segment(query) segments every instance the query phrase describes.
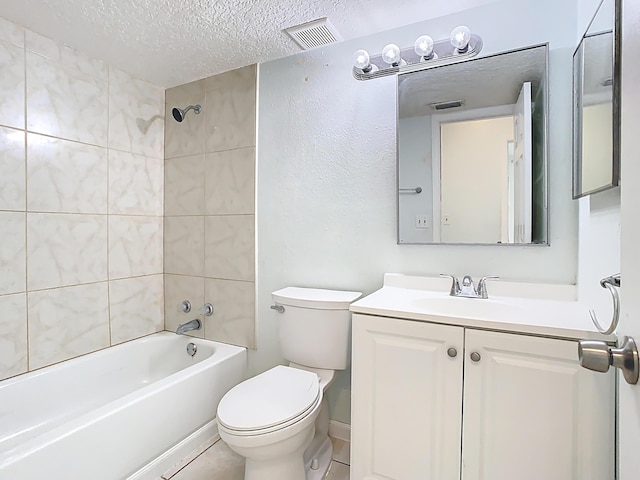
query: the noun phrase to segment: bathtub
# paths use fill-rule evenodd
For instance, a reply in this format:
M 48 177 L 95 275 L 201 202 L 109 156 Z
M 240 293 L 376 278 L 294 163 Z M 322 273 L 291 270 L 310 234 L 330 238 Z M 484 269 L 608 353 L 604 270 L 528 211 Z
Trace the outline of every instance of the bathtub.
M 220 399 L 232 387 L 243 380 L 246 367 L 246 349 L 168 332 L 162 332 L 0 382 L 0 480 L 62 479 L 67 480 L 157 480 L 163 471 L 218 433 L 214 417 Z M 187 352 L 187 346 L 191 341 L 197 345 L 197 352 L 192 358 Z

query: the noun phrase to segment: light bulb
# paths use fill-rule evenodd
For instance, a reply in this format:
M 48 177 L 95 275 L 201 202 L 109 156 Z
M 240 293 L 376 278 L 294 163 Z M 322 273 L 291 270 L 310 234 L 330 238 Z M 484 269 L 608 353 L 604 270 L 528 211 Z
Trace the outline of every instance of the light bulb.
M 471 31 L 468 27 L 464 26 L 458 26 L 452 30 L 450 37 L 452 46 L 456 48 L 458 52 L 464 52 L 467 50 L 470 40 L 471 35 Z
M 434 42 L 430 36 L 426 35 L 422 35 L 415 41 L 414 46 L 415 51 L 417 55 L 426 60 L 432 59 L 434 56 L 433 50 Z
M 370 65 L 370 57 L 367 51 L 362 49 L 356 51 L 353 56 L 353 65 L 357 68 L 362 70 L 366 70 Z
M 383 48 L 382 53 L 382 58 L 384 62 L 394 67 L 400 66 L 401 60 L 400 49 L 397 45 L 393 44 L 388 44 Z

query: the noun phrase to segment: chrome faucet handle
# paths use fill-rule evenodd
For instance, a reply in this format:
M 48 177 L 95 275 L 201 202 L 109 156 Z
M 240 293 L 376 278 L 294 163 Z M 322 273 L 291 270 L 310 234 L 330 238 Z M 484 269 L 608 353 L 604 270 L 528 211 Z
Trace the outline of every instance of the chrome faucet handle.
M 486 283 L 489 280 L 499 279 L 499 276 L 483 276 L 478 282 L 477 290 L 477 294 L 480 298 L 484 299 L 488 299 L 488 294 L 487 290 Z
M 189 313 L 191 310 L 191 304 L 189 300 L 184 300 L 184 301 L 177 305 L 176 310 L 181 313 Z
M 447 274 L 442 274 L 441 272 L 440 276 L 443 277 L 452 279 L 452 283 L 449 295 L 452 296 L 457 296 L 460 292 L 461 290 L 459 282 L 457 278 L 453 275 Z
M 208 316 L 212 316 L 214 312 L 214 308 L 212 304 L 210 303 L 205 303 L 200 309 L 199 311 L 201 315 Z

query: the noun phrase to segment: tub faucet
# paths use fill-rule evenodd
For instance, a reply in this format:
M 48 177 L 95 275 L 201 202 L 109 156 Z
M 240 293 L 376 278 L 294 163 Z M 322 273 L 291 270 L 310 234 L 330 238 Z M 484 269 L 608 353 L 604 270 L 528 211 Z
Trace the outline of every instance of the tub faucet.
M 199 319 L 195 319 L 193 320 L 179 325 L 176 330 L 176 334 L 180 335 L 193 330 L 198 330 L 200 329 L 202 325 L 200 320 Z

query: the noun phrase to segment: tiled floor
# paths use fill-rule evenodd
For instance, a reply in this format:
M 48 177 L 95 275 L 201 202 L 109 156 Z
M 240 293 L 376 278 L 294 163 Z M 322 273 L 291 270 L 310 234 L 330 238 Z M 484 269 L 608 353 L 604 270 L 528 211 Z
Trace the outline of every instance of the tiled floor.
M 243 480 L 244 474 L 244 459 L 228 448 L 223 441 L 219 440 L 170 478 L 170 480 Z M 324 480 L 349 480 L 349 457 L 350 443 L 333 438 L 334 448 L 333 461 Z

